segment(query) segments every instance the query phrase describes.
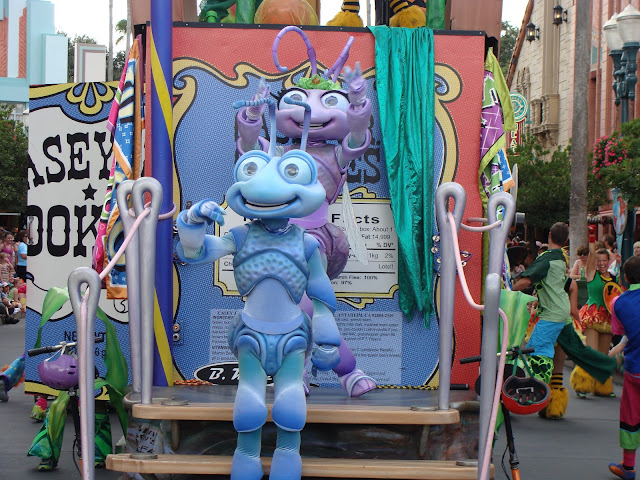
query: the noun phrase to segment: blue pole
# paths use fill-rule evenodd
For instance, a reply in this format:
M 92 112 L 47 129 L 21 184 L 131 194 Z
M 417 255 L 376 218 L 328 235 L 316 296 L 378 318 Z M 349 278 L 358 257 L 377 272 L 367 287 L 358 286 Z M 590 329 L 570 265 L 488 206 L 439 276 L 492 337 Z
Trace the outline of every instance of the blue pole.
M 172 0 L 153 0 L 151 4 L 150 55 L 152 77 L 151 86 L 151 114 L 152 176 L 159 181 L 163 189 L 163 197 L 159 214 L 169 213 L 173 204 L 173 139 L 172 104 Z M 172 219 L 158 220 L 156 239 L 155 300 L 154 327 L 156 346 L 154 357 L 153 384 L 160 386 L 172 385 L 173 376 L 172 355 L 173 302 Z

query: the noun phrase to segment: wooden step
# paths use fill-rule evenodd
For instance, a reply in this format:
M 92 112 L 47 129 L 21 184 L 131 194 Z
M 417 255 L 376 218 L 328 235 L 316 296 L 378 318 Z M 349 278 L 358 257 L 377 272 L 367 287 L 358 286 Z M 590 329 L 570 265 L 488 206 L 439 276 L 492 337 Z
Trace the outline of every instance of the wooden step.
M 377 424 L 400 425 L 434 425 L 455 424 L 460 422 L 460 412 L 455 409 L 441 410 L 405 407 L 385 406 L 366 406 L 354 405 L 342 406 L 337 410 L 335 405 L 309 404 L 307 408 L 307 423 L 344 424 Z M 197 403 L 188 405 L 137 404 L 133 406 L 133 416 L 142 419 L 193 420 L 216 421 L 233 421 L 233 403 L 224 403 L 212 404 Z M 272 405 L 268 405 L 269 411 L 268 421 L 272 421 L 271 416 L 271 409 Z
M 460 412 L 456 407 L 443 410 L 436 409 L 438 392 L 410 390 L 377 390 L 367 393 L 364 397 L 348 398 L 340 388 L 313 388 L 307 400 L 307 423 L 332 424 L 427 425 L 448 425 L 460 423 Z M 141 405 L 139 394 L 129 393 L 125 399 L 125 404 L 132 408 L 133 417 L 141 419 L 179 420 L 232 421 L 236 386 L 207 386 L 203 387 L 153 387 L 153 404 Z M 270 411 L 273 401 L 273 389 L 268 388 L 266 400 Z M 466 401 L 471 394 L 468 392 L 451 392 Z
M 302 477 L 358 478 L 392 479 L 413 480 L 475 480 L 477 476 L 477 467 L 458 466 L 455 461 L 411 460 L 344 459 L 322 458 L 303 458 Z M 232 456 L 198 455 L 175 455 L 159 454 L 156 459 L 135 459 L 129 454 L 117 454 L 107 456 L 106 465 L 108 469 L 121 472 L 167 474 L 189 474 L 230 475 Z M 269 473 L 271 458 L 262 458 L 265 474 Z M 491 464 L 490 478 L 494 478 L 494 468 Z

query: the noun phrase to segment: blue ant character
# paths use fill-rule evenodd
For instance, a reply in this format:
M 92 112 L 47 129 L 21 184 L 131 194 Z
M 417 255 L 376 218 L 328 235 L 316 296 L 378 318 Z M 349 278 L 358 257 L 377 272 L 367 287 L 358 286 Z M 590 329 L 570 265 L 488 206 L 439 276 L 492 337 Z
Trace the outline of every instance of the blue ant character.
M 370 123 L 372 104 L 366 95 L 366 84 L 357 62 L 354 70 L 345 67 L 346 92 L 337 82 L 339 75 L 348 58 L 350 49 L 354 40 L 351 36 L 334 65 L 320 76 L 317 70 L 316 53 L 306 33 L 296 26 L 287 26 L 277 35 L 272 48 L 272 58 L 277 68 L 284 73 L 288 69 L 280 65 L 277 53 L 279 42 L 288 32 L 295 32 L 304 40 L 311 67 L 310 76 L 299 79 L 296 85 L 278 94 L 278 110 L 277 127 L 282 134 L 294 140 L 294 144 L 276 147 L 278 153 L 300 148 L 297 144 L 303 133 L 304 110 L 291 100 L 305 102 L 311 106 L 311 127 L 308 133 L 308 144 L 305 149 L 316 160 L 319 180 L 326 192 L 326 196 L 320 208 L 310 214 L 291 221 L 302 226 L 319 241 L 324 264 L 330 279 L 337 278 L 346 266 L 349 255 L 349 242 L 343 231 L 329 221 L 329 206 L 335 203 L 341 191 L 344 197 L 349 196 L 348 189 L 344 189 L 350 164 L 365 153 L 371 143 Z M 238 112 L 236 119 L 238 132 L 237 149 L 240 154 L 256 148 L 266 151 L 270 147 L 269 140 L 260 136 L 265 105 L 253 102 Z M 339 348 L 341 360 L 334 370 L 340 383 L 350 397 L 358 397 L 376 388 L 376 382 L 357 367 L 356 359 L 349 345 L 343 340 Z M 356 257 L 364 263 L 367 257 L 366 247 L 357 248 L 359 231 L 352 244 Z M 252 100 L 269 97 L 269 89 L 262 80 Z M 349 233 L 349 223 L 357 230 L 353 213 L 343 211 L 343 217 Z M 301 308 L 312 317 L 313 313 L 311 302 L 303 296 Z
M 316 162 L 305 150 L 311 115 L 309 105 L 298 102 L 305 109 L 304 132 L 301 149 L 291 150 L 280 156 L 275 156 L 275 142 L 271 143 L 268 153 L 260 150 L 248 151 L 239 158 L 234 169 L 234 184 L 227 190 L 226 199 L 229 206 L 242 217 L 256 219 L 233 229 L 222 237 L 206 234 L 206 225 L 215 222 L 223 225 L 225 212 L 212 200 L 203 200 L 178 215 L 177 224 L 180 240 L 176 251 L 182 260 L 194 264 L 213 262 L 224 255 L 233 254 L 234 275 L 240 294 L 246 297 L 244 308 L 233 319 L 228 335 L 229 345 L 239 362 L 239 383 L 234 406 L 233 422 L 238 435 L 231 473 L 231 480 L 260 480 L 263 474 L 260 456 L 262 426 L 268 418 L 265 400 L 267 375 L 272 375 L 274 384 L 273 420 L 277 427 L 277 442 L 270 473 L 270 480 L 301 479 L 302 463 L 299 452 L 301 431 L 306 421 L 306 402 L 302 379 L 305 358 L 313 342 L 318 345 L 311 356 L 314 368 L 328 372 L 341 361 L 338 350 L 341 340 L 333 315 L 336 308 L 336 298 L 324 268 L 318 241 L 299 226 L 288 222 L 292 218 L 300 218 L 315 212 L 323 203 L 326 193 L 319 181 Z M 236 102 L 236 106 L 268 103 L 273 139 L 276 131 L 276 109 L 274 99 L 265 98 L 254 102 Z M 304 293 L 313 301 L 313 320 L 298 306 Z

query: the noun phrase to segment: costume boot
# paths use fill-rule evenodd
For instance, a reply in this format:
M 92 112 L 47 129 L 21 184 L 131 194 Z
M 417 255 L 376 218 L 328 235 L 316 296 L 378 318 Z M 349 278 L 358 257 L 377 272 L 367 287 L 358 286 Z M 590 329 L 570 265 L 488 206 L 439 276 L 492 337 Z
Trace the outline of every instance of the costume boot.
M 550 384 L 551 391 L 550 392 L 550 400 L 546 407 L 541 411 L 540 416 L 550 419 L 560 419 L 564 417 L 568 405 L 569 397 L 568 390 L 563 387 L 563 373 L 553 373 Z
M 596 380 L 595 383 L 594 393 L 596 396 L 611 397 L 615 397 L 615 393 L 613 392 L 613 388 L 612 377 L 610 377 L 604 384 Z
M 570 378 L 570 382 L 571 388 L 575 391 L 579 398 L 584 398 L 586 395 L 586 393 L 593 393 L 595 390 L 595 384 L 596 380 L 583 369 L 577 365 L 573 371 Z

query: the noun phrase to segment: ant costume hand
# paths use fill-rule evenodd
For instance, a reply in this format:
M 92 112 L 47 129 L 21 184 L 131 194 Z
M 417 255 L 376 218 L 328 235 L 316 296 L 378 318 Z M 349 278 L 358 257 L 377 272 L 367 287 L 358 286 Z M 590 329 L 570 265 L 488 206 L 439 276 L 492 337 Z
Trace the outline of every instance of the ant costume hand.
M 227 214 L 217 203 L 211 200 L 203 200 L 190 207 L 187 213 L 187 223 L 196 225 L 201 224 L 206 222 L 209 225 L 213 224 L 214 222 L 224 226 L 224 220 L 223 216 Z

